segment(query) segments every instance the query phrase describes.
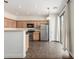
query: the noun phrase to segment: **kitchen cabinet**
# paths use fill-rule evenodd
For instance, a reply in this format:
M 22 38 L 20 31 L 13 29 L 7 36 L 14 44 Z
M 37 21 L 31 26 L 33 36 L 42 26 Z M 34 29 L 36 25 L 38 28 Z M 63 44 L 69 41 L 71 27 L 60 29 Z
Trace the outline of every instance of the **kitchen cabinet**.
M 17 21 L 16 23 L 16 27 L 19 28 L 27 28 L 27 23 L 23 21 Z
M 7 21 L 4 21 L 4 27 L 7 28 L 8 28 L 9 24 Z
M 33 33 L 33 40 L 40 40 L 40 32 L 38 31 L 34 32 Z
M 47 24 L 49 22 L 46 20 L 27 20 L 25 21 L 16 21 L 16 27 L 19 28 L 27 28 L 27 24 L 34 24 L 35 29 L 36 27 L 40 27 L 41 24 Z
M 10 24 L 8 25 L 12 25 L 9 27 L 13 28 L 16 28 L 16 21 L 10 21 Z
M 11 19 L 5 18 L 4 19 L 4 27 L 7 28 L 16 28 L 16 21 Z

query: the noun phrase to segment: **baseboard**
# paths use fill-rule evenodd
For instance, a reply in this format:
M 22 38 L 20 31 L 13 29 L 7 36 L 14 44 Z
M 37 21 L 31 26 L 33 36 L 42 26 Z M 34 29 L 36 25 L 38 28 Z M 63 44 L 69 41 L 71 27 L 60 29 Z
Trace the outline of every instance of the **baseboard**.
M 48 42 L 53 42 L 62 43 L 60 41 L 50 41 Z
M 48 42 L 48 40 L 39 40 L 42 42 Z
M 73 58 L 74 58 L 73 54 L 67 49 L 67 50 L 69 53 L 69 55 Z
M 4 58 L 24 58 L 23 54 L 22 53 L 14 54 L 16 53 L 12 54 L 8 53 L 10 54 L 4 55 Z
M 74 57 L 70 51 L 69 53 L 71 56 L 71 57 L 75 58 Z

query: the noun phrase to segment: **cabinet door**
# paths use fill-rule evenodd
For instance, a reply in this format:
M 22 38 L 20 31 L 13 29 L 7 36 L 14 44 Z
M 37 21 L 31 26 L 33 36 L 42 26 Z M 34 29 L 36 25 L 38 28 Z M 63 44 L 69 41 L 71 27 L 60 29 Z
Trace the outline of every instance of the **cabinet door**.
M 17 21 L 16 26 L 18 28 L 23 28 L 23 23 L 19 21 Z
M 6 20 L 4 23 L 4 27 L 7 28 L 8 28 L 8 22 Z
M 16 21 L 9 19 L 4 19 L 4 27 L 7 28 L 16 28 Z
M 34 32 L 33 35 L 33 40 L 39 40 L 39 34 L 41 33 L 37 32 Z
M 16 23 L 16 27 L 19 28 L 26 28 L 26 22 L 21 21 L 17 21 Z
M 13 28 L 16 28 L 16 21 L 12 21 L 12 23 L 11 23 Z
M 23 24 L 23 28 L 27 28 L 27 22 L 23 21 L 22 24 Z

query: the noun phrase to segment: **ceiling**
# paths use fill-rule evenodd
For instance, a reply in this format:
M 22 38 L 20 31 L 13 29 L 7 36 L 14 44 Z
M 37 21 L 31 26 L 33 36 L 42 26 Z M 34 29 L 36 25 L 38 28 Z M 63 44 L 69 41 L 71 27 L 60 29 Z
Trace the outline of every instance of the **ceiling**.
M 8 2 L 9 3 L 5 3 L 4 6 L 5 11 L 7 11 L 17 16 L 47 16 L 49 13 L 52 14 L 54 13 L 55 14 L 60 12 L 65 5 L 66 0 L 7 0 Z M 48 7 L 49 9 L 50 10 L 47 9 Z M 56 7 L 56 8 L 55 9 L 55 7 Z

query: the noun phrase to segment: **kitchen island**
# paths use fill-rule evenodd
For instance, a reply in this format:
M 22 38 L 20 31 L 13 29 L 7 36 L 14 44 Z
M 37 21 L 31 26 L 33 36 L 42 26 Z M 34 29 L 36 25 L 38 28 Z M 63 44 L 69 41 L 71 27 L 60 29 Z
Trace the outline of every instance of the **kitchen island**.
M 30 37 L 28 36 L 30 35 L 25 33 L 29 30 L 26 28 L 27 29 L 19 28 L 5 28 L 4 31 L 4 58 L 24 58 L 26 55 L 26 51 L 28 50 L 29 46 L 29 41 L 28 37 Z

